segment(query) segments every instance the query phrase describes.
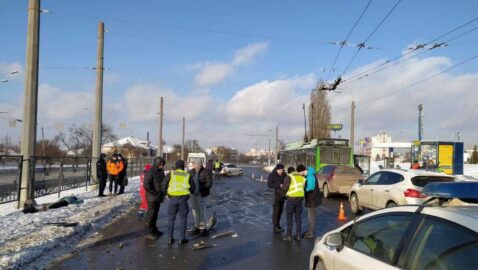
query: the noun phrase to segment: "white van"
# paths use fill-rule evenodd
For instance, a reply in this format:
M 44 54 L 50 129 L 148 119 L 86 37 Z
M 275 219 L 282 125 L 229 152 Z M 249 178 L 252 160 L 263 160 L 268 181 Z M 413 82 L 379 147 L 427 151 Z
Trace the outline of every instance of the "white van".
M 194 168 L 194 163 L 198 163 L 203 165 L 205 168 L 206 158 L 206 154 L 204 153 L 190 153 L 188 154 L 187 163 L 187 169 L 190 170 Z

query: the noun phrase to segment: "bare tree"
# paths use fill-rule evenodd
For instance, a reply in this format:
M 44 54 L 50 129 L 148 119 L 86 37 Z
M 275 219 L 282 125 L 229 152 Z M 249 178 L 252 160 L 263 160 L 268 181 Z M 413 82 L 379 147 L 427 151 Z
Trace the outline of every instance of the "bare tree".
M 55 136 L 54 140 L 60 143 L 65 146 L 68 151 L 73 151 L 84 156 L 91 156 L 92 150 L 93 132 L 90 128 L 85 125 L 81 125 L 72 124 L 68 129 L 68 136 L 62 132 Z M 102 142 L 104 143 L 116 140 L 118 136 L 114 134 L 112 127 L 107 125 L 103 124 L 102 129 Z
M 309 115 L 309 136 L 308 136 L 310 140 L 315 139 L 327 138 L 330 137 L 330 131 L 328 127 L 330 123 L 331 119 L 330 106 L 327 99 L 327 95 L 326 91 L 320 91 L 323 85 L 323 82 L 319 82 L 314 90 L 313 89 L 310 96 Z

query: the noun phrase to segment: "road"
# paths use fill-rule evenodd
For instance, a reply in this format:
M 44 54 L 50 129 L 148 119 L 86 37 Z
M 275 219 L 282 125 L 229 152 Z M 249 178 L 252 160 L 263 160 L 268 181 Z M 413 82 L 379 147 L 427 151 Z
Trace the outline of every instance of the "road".
M 272 233 L 271 216 L 272 211 L 271 202 L 272 194 L 264 182 L 250 179 L 253 172 L 259 180 L 261 175 L 266 179 L 267 173 L 261 172 L 260 168 L 245 167 L 243 176 L 223 178 L 214 183 L 213 192 L 207 205 L 208 213 L 216 211 L 218 220 L 217 228 L 210 235 L 231 230 L 238 234 L 237 238 L 227 237 L 215 239 L 199 238 L 194 239 L 186 245 L 180 247 L 176 244 L 171 247 L 167 245 L 167 236 L 162 236 L 156 241 L 146 240 L 143 236 L 143 222 L 137 215 L 135 209 L 127 216 L 118 220 L 100 232 L 98 236 L 91 240 L 80 243 L 81 248 L 70 254 L 51 263 L 48 269 L 210 269 L 307 269 L 309 256 L 313 246 L 313 240 L 304 239 L 290 243 L 280 240 L 280 235 Z M 319 208 L 316 235 L 320 235 L 344 223 L 337 221 L 337 217 L 340 201 L 343 201 L 347 212 L 350 216 L 346 197 L 338 197 L 325 200 Z M 166 232 L 167 201 L 161 205 L 158 222 L 160 230 Z M 193 250 L 191 245 L 201 240 L 207 241 L 218 246 L 207 249 Z M 305 210 L 303 216 L 303 230 L 307 225 L 307 218 Z M 188 218 L 188 227 L 192 226 L 192 213 Z M 286 225 L 285 212 L 282 218 L 282 227 Z

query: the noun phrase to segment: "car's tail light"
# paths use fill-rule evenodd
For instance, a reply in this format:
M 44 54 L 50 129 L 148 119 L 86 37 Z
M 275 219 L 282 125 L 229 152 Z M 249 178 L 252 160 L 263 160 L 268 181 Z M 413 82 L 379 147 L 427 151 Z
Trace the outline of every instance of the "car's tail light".
M 404 195 L 405 197 L 418 198 L 424 198 L 428 197 L 426 195 L 421 193 L 420 191 L 413 189 L 406 189 L 408 190 L 404 191 Z

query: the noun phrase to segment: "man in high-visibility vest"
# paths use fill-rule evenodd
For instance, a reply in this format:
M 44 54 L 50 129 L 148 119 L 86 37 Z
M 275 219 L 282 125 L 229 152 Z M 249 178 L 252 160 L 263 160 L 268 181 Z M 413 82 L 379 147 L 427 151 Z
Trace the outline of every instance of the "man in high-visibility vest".
M 221 164 L 217 159 L 214 164 L 214 168 L 216 177 L 216 179 L 219 179 L 220 178 Z
M 187 220 L 187 216 L 189 212 L 188 201 L 191 193 L 194 193 L 196 187 L 189 173 L 184 171 L 184 160 L 178 160 L 175 165 L 175 169 L 168 174 L 163 182 L 162 188 L 164 193 L 168 195 L 169 200 L 168 215 L 168 229 L 169 237 L 168 242 L 171 246 L 175 241 L 174 236 L 174 225 L 178 212 L 180 217 L 179 226 L 179 244 L 184 244 L 190 241 L 185 238 Z
M 293 217 L 294 215 L 296 226 L 296 233 L 294 239 L 301 241 L 301 231 L 302 221 L 301 217 L 303 208 L 303 201 L 305 193 L 305 177 L 307 174 L 307 168 L 301 164 L 297 166 L 297 172 L 293 172 L 293 167 L 292 170 L 288 170 L 288 175 L 284 179 L 284 181 L 282 185 L 282 189 L 287 192 L 286 194 L 287 228 L 287 235 L 280 239 L 287 241 L 292 241 Z

